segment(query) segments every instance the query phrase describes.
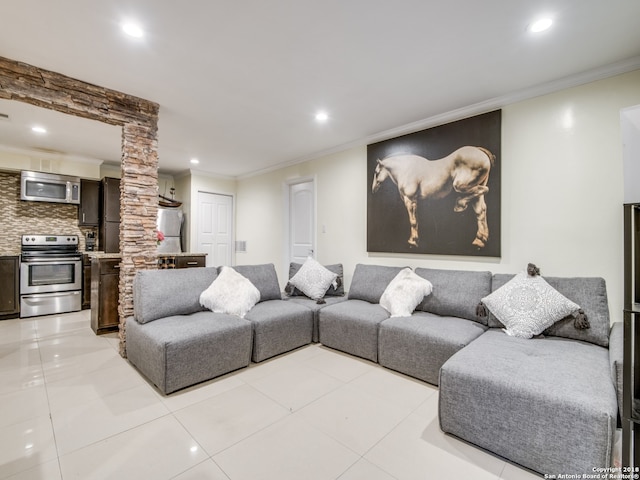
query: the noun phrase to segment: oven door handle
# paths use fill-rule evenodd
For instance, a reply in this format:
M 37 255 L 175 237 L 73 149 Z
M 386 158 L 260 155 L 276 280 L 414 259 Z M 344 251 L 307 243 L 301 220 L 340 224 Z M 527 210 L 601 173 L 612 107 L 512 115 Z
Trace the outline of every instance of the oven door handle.
M 76 289 L 71 291 L 53 292 L 47 293 L 43 293 L 22 295 L 20 298 L 30 300 L 35 303 L 35 302 L 39 302 L 44 301 L 49 298 L 80 295 L 82 293 Z
M 45 258 L 41 257 L 35 258 L 22 258 L 22 263 L 27 263 L 48 264 L 58 264 L 62 262 L 65 263 L 78 262 L 82 260 L 82 258 L 78 256 L 79 257 L 49 257 Z

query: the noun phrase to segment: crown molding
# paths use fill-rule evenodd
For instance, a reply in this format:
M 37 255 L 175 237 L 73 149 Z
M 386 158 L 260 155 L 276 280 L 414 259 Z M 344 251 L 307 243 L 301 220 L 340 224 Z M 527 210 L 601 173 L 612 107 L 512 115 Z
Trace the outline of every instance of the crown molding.
M 513 92 L 464 107 L 439 114 L 343 144 L 292 160 L 284 162 L 249 173 L 237 176 L 238 181 L 268 173 L 284 168 L 341 152 L 353 148 L 386 140 L 411 133 L 495 110 L 511 104 L 608 78 L 640 69 L 640 55 L 622 61 L 606 65 L 588 71 L 547 82 L 525 89 Z

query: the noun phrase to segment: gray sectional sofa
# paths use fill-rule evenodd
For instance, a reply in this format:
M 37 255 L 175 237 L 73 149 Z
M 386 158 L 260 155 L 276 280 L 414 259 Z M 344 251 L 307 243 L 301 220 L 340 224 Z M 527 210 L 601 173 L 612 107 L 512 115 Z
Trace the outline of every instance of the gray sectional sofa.
M 348 295 L 336 290 L 319 302 L 290 291 L 282 298 L 273 265 L 233 267 L 260 289 L 261 301 L 251 309 L 244 319 L 202 310 L 197 297 L 213 280 L 218 272 L 211 268 L 139 272 L 134 283 L 134 317 L 127 320 L 127 352 L 130 361 L 166 394 L 247 365 L 252 358 L 255 363 L 317 340 L 326 346 L 355 355 L 435 385 L 439 385 L 439 417 L 441 430 L 542 474 L 592 473 L 594 467 L 610 467 L 613 438 L 618 418 L 621 393 L 622 353 L 622 324 L 610 325 L 605 283 L 600 278 L 546 278 L 550 285 L 581 307 L 592 325 L 586 330 L 577 330 L 569 319 L 559 321 L 536 338 L 524 339 L 506 335 L 498 319 L 478 308 L 481 300 L 510 280 L 512 276 L 487 272 L 417 268 L 414 273 L 430 281 L 434 288 L 410 316 L 392 317 L 379 303 L 384 290 L 403 268 L 360 264 L 355 268 Z M 297 269 L 292 265 L 290 278 Z

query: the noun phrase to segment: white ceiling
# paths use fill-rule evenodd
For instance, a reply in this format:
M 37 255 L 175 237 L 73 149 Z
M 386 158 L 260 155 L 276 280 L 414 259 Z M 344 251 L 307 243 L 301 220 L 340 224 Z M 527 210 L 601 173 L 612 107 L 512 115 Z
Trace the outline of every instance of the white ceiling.
M 393 0 L 193 0 L 182 2 L 166 0 L 55 0 L 20 0 L 3 5 L 0 21 L 0 55 L 160 103 L 158 148 L 160 170 L 174 175 L 189 168 L 226 176 L 241 176 L 390 136 L 472 111 L 499 107 L 504 102 L 640 67 L 640 2 L 636 0 L 481 0 Z M 24 128 L 32 123 L 23 104 L 0 102 L 0 113 L 10 114 L 10 121 L 0 120 L 0 145 L 66 152 L 76 156 L 118 162 L 120 149 L 119 129 L 85 120 L 60 120 L 65 115 L 39 113 L 51 132 L 36 138 Z M 123 36 L 119 24 L 126 19 L 138 20 L 147 34 L 141 40 Z M 555 22 L 551 30 L 534 36 L 525 27 L 541 15 L 551 16 Z M 331 118 L 322 125 L 313 119 L 318 110 L 326 110 Z M 196 168 L 188 162 L 195 157 L 201 161 Z

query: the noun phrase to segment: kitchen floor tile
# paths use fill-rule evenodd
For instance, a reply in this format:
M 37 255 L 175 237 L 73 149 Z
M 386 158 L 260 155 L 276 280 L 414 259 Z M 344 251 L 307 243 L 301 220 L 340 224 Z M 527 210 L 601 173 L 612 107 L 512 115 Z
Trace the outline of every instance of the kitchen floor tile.
M 173 480 L 229 480 L 229 478 L 211 458 L 174 477 Z
M 34 467 L 11 476 L 6 478 L 8 480 L 61 480 L 62 478 L 59 463 L 59 461 L 56 457 L 55 459 L 38 465 Z
M 79 375 L 60 379 L 61 380 L 47 382 L 47 391 L 50 408 L 52 412 L 78 407 L 94 400 L 106 397 L 110 395 L 137 387 L 146 386 L 145 380 L 126 362 L 120 362 L 107 367 Z
M 398 406 L 367 393 L 347 384 L 321 398 L 294 414 L 361 455 L 365 453 L 384 437 L 410 413 L 409 409 Z
M 35 368 L 41 368 L 40 354 L 37 340 L 28 341 L 14 342 L 0 345 L 0 373 L 6 372 L 29 371 Z
M 350 384 L 355 387 L 368 393 L 402 407 L 406 408 L 411 411 L 417 408 L 428 398 L 437 394 L 437 387 L 382 367 L 378 367 L 353 380 Z
M 3 344 L 29 341 L 37 340 L 37 332 L 34 321 L 27 319 L 11 319 L 0 321 L 0 345 L 5 345 Z
M 320 347 L 320 352 L 303 363 L 308 366 L 319 370 L 344 382 L 348 382 L 376 368 L 377 364 L 325 347 Z
M 0 395 L 14 392 L 38 386 L 44 386 L 44 377 L 42 369 L 40 365 L 36 365 L 31 367 L 24 367 L 13 370 L 0 370 Z
M 395 480 L 393 476 L 383 471 L 383 470 L 364 459 L 361 459 L 342 475 L 340 476 L 338 480 Z
M 59 455 L 63 455 L 168 414 L 168 410 L 147 386 L 140 386 L 135 388 L 109 395 L 72 408 L 64 409 L 52 413 L 52 418 L 55 431 L 58 451 Z
M 229 375 L 223 376 L 217 378 L 173 393 L 169 395 L 165 395 L 152 386 L 153 390 L 169 410 L 174 412 L 203 401 L 211 398 L 245 384 L 233 374 Z
M 428 401 L 431 405 L 434 415 L 429 419 L 413 414 L 405 419 L 374 447 L 365 454 L 366 459 L 401 480 L 412 480 L 418 478 L 472 478 L 476 480 L 495 480 L 503 470 L 505 462 L 494 456 L 445 434 L 439 428 L 437 417 L 437 398 L 431 397 Z
M 51 460 L 57 460 L 56 448 L 53 429 L 50 418 L 46 416 L 33 417 L 25 421 L 0 428 L 0 478 L 5 478 L 13 474 L 26 471 Z
M 208 456 L 175 418 L 166 416 L 131 429 L 60 457 L 60 462 L 63 478 L 72 478 L 98 480 L 103 479 L 133 480 L 150 479 L 159 480 L 171 478 L 206 460 Z
M 291 412 L 296 411 L 317 399 L 343 385 L 341 381 L 322 372 L 302 365 L 291 365 L 272 374 L 255 381 L 249 382 L 252 386 L 277 402 Z
M 46 381 L 53 382 L 85 374 L 118 365 L 127 362 L 119 354 L 112 349 L 106 348 L 75 355 L 68 351 L 59 358 L 53 361 L 42 364 Z
M 333 439 L 307 424 L 301 419 L 289 416 L 215 456 L 213 458 L 232 480 L 276 479 L 281 480 L 323 480 L 337 478 L 359 459 L 358 455 Z
M 178 411 L 173 414 L 196 439 L 209 455 L 213 455 L 252 435 L 289 414 L 286 409 L 249 385 L 242 385 L 235 388 Z
M 49 414 L 49 410 L 46 387 L 42 384 L 0 395 L 0 428 L 4 426 L 22 422 L 34 417 L 45 416 Z

